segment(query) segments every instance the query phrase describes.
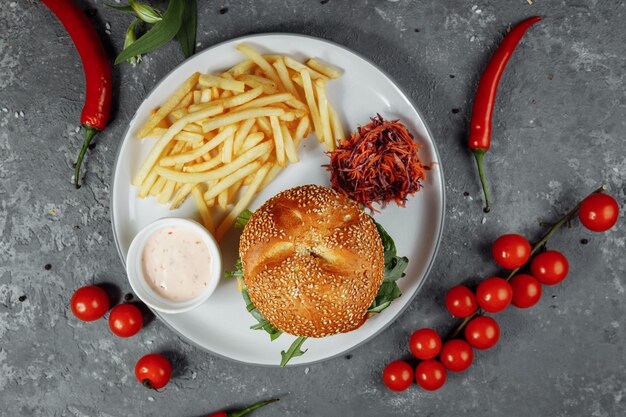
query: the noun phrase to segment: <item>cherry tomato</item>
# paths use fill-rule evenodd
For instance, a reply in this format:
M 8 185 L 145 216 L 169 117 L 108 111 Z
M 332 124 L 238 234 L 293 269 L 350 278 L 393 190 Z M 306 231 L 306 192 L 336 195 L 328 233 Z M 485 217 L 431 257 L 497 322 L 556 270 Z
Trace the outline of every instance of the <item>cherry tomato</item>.
M 500 333 L 500 329 L 498 324 L 493 318 L 486 316 L 481 316 L 471 320 L 467 325 L 465 329 L 465 337 L 468 343 L 475 348 L 483 350 L 488 349 L 496 345 L 499 339 Z
M 415 372 L 415 380 L 422 388 L 430 391 L 434 391 L 442 387 L 446 381 L 446 371 L 442 363 L 436 360 L 429 360 L 418 363 Z
M 586 198 L 581 204 L 579 210 L 579 217 L 582 224 L 589 230 L 597 232 L 603 232 L 614 226 L 617 221 L 619 213 L 619 208 L 617 202 L 612 196 L 602 193 L 595 193 Z
M 102 288 L 95 286 L 86 286 L 78 289 L 72 296 L 70 304 L 73 314 L 79 319 L 85 321 L 93 321 L 103 317 L 108 310 L 109 306 L 109 300 L 107 294 Z
M 411 336 L 409 342 L 409 347 L 413 355 L 417 358 L 423 360 L 431 359 L 437 356 L 441 350 L 442 342 L 440 336 L 433 330 L 429 328 L 425 328 L 415 331 Z
M 148 354 L 139 359 L 135 367 L 135 375 L 138 381 L 147 388 L 156 390 L 165 387 L 171 378 L 172 370 L 170 362 L 162 355 L 152 353 L 154 354 Z
M 140 331 L 143 325 L 143 316 L 139 308 L 131 304 L 120 304 L 113 308 L 109 316 L 109 326 L 112 332 L 117 336 L 126 338 L 134 335 Z
M 390 390 L 397 391 L 404 391 L 412 384 L 414 373 L 412 367 L 407 362 L 400 360 L 389 363 L 385 368 L 383 372 L 383 380 L 385 384 Z
M 560 283 L 567 275 L 569 267 L 568 262 L 565 256 L 559 252 L 554 250 L 549 250 L 536 255 L 530 264 L 531 273 L 537 280 L 546 285 L 554 285 Z
M 532 276 L 527 274 L 520 274 L 514 276 L 509 282 L 513 291 L 513 295 L 511 303 L 518 308 L 528 308 L 534 306 L 540 299 L 542 292 L 542 288 L 540 282 Z
M 494 243 L 492 249 L 492 256 L 497 264 L 506 269 L 512 270 L 521 267 L 529 260 L 531 253 L 531 247 L 527 239 L 518 234 L 506 234 L 499 237 Z
M 449 370 L 455 372 L 460 372 L 469 368 L 473 361 L 473 356 L 474 358 L 472 347 L 466 341 L 459 339 L 453 339 L 445 343 L 442 348 L 440 356 L 440 359 L 443 365 Z
M 476 299 L 481 308 L 488 312 L 495 313 L 502 311 L 510 304 L 513 296 L 513 292 L 510 284 L 505 279 L 498 277 L 492 277 L 486 279 L 479 284 L 476 291 Z
M 464 318 L 469 316 L 475 312 L 477 308 L 477 303 L 473 292 L 466 287 L 460 285 L 451 288 L 447 293 L 445 302 L 448 310 L 454 317 Z

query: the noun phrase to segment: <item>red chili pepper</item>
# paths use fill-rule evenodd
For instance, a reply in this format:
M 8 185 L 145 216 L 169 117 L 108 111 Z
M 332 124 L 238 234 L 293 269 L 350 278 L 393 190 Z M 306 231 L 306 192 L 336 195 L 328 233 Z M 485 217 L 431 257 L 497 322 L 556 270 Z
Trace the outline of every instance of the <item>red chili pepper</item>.
M 86 132 L 84 141 L 76 163 L 74 178 L 75 187 L 79 188 L 78 184 L 81 164 L 85 153 L 94 136 L 105 128 L 109 119 L 112 89 L 111 70 L 109 61 L 102 43 L 95 29 L 83 11 L 71 0 L 41 0 L 45 5 L 52 11 L 63 25 L 73 41 L 82 61 L 86 84 L 86 97 L 80 121 Z
M 228 411 L 220 411 L 212 414 L 206 417 L 240 417 L 245 415 L 254 410 L 264 406 L 271 403 L 279 401 L 279 399 L 273 399 L 264 401 L 254 404 L 249 407 L 242 410 L 237 410 L 226 412 Z
M 498 85 L 507 63 L 524 34 L 529 27 L 542 19 L 538 15 L 522 21 L 507 34 L 492 57 L 483 73 L 475 96 L 470 125 L 470 133 L 468 143 L 474 154 L 478 165 L 479 174 L 485 197 L 485 212 L 489 212 L 489 194 L 484 175 L 482 162 L 485 152 L 489 149 L 491 141 L 492 119 Z

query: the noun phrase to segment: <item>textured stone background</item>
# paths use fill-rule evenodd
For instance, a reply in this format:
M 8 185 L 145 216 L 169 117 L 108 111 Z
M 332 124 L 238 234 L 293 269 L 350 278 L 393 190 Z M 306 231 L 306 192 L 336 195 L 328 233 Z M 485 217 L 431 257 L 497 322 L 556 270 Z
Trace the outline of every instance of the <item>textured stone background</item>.
M 298 32 L 329 39 L 354 49 L 386 69 L 405 89 L 423 113 L 437 141 L 446 175 L 448 204 L 443 243 L 430 278 L 408 310 L 380 336 L 345 357 L 304 368 L 267 369 L 228 362 L 190 346 L 154 319 L 137 337 L 124 341 L 109 334 L 104 320 L 84 325 L 73 318 L 66 307 L 73 289 L 88 283 L 105 283 L 122 295 L 129 290 L 112 238 L 109 211 L 111 172 L 118 143 L 129 119 L 152 86 L 183 59 L 176 43 L 148 56 L 137 68 L 124 65 L 114 68 L 115 117 L 87 161 L 87 185 L 75 192 L 70 186 L 70 167 L 83 135 L 75 132 L 83 98 L 83 77 L 80 62 L 60 24 L 35 0 L 4 1 L 0 9 L 0 324 L 0 416 L 199 416 L 226 405 L 241 405 L 277 395 L 284 400 L 271 409 L 258 411 L 257 416 L 410 416 L 414 415 L 519 416 L 622 416 L 626 414 L 625 295 L 625 233 L 622 225 L 605 234 L 590 234 L 575 221 L 550 244 L 570 257 L 571 275 L 562 285 L 546 289 L 540 304 L 529 311 L 510 309 L 498 316 L 504 333 L 499 346 L 477 354 L 476 363 L 466 374 L 450 376 L 447 386 L 433 394 L 415 388 L 398 395 L 385 390 L 379 376 L 386 362 L 407 355 L 406 342 L 413 329 L 427 325 L 444 331 L 452 324 L 441 304 L 446 289 L 463 281 L 474 282 L 497 271 L 488 256 L 489 243 L 502 232 L 517 231 L 536 239 L 542 232 L 540 221 L 552 221 L 603 181 L 623 205 L 626 192 L 626 54 L 625 3 L 617 0 L 509 1 L 331 1 L 295 0 L 199 1 L 199 50 L 232 37 L 270 31 Z M 464 144 L 473 95 L 481 69 L 510 24 L 537 13 L 547 18 L 529 32 L 504 75 L 497 104 L 493 149 L 485 159 L 496 206 L 483 223 L 479 185 L 472 159 Z M 147 392 L 135 381 L 131 370 L 138 357 L 150 350 L 168 352 L 175 364 L 175 378 L 161 394 Z M 112 55 L 120 49 L 129 17 L 104 7 L 102 1 L 80 1 L 89 10 Z

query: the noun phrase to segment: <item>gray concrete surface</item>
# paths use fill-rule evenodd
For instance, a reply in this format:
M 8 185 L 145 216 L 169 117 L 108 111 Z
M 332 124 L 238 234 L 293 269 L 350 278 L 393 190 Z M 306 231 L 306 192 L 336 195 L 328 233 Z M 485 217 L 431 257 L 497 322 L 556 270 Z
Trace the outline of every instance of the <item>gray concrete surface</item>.
M 115 117 L 87 160 L 87 185 L 75 192 L 70 186 L 70 168 L 82 138 L 76 131 L 83 98 L 83 77 L 80 62 L 61 26 L 37 0 L 3 1 L 0 10 L 0 320 L 0 416 L 200 416 L 224 406 L 241 405 L 274 396 L 283 398 L 279 404 L 258 412 L 256 416 L 626 416 L 625 294 L 626 240 L 623 224 L 606 234 L 591 234 L 575 222 L 556 236 L 550 246 L 562 250 L 571 260 L 571 276 L 561 285 L 546 289 L 542 301 L 530 311 L 508 310 L 498 316 L 504 333 L 500 345 L 478 355 L 470 372 L 450 376 L 446 387 L 432 394 L 415 387 L 399 395 L 385 390 L 379 375 L 387 361 L 407 356 L 406 341 L 413 329 L 431 325 L 444 332 L 453 323 L 441 306 L 446 289 L 465 280 L 471 283 L 498 271 L 489 259 L 489 244 L 502 232 L 517 231 L 535 239 L 543 232 L 539 222 L 551 222 L 599 184 L 605 181 L 623 206 L 626 189 L 626 38 L 624 2 L 603 0 L 533 1 L 520 0 L 424 1 L 299 1 L 293 0 L 199 1 L 199 50 L 235 36 L 272 31 L 304 33 L 342 43 L 376 62 L 394 76 L 421 109 L 436 138 L 446 175 L 448 204 L 443 245 L 426 285 L 406 312 L 382 334 L 347 356 L 304 368 L 266 369 L 229 362 L 193 348 L 154 319 L 138 336 L 124 341 L 109 334 L 105 320 L 80 324 L 67 309 L 72 290 L 87 283 L 106 283 L 120 295 L 130 291 L 113 242 L 109 213 L 111 171 L 119 141 L 132 114 L 154 84 L 183 59 L 175 43 L 150 55 L 135 68 L 125 64 L 115 68 Z M 547 17 L 527 35 L 504 75 L 497 104 L 493 149 L 485 158 L 496 208 L 488 216 L 482 214 L 480 192 L 473 160 L 464 145 L 473 96 L 479 74 L 508 26 L 534 13 Z M 176 367 L 172 384 L 160 393 L 146 392 L 131 375 L 136 359 L 148 351 L 168 352 Z M 120 50 L 130 17 L 103 7 L 103 2 L 80 1 L 91 13 L 111 53 Z

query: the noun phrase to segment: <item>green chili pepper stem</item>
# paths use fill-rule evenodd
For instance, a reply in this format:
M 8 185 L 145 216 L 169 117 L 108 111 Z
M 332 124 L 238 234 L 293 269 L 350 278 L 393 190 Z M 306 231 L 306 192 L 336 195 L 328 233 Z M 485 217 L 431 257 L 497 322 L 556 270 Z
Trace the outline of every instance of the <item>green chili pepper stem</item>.
M 279 399 L 273 399 L 269 400 L 263 401 L 252 405 L 242 410 L 234 411 L 226 413 L 228 417 L 240 417 L 245 415 L 251 412 L 252 411 L 269 404 L 275 402 L 279 401 Z
M 81 165 L 85 154 L 88 147 L 92 140 L 99 131 L 99 130 L 93 127 L 86 125 L 82 125 L 85 129 L 85 138 L 80 152 L 76 164 L 74 174 L 74 184 L 76 189 L 80 188 L 79 183 L 79 178 Z
M 598 193 L 602 193 L 606 191 L 607 186 L 603 184 L 582 200 L 556 223 L 549 230 L 538 242 L 534 244 L 531 250 L 531 257 L 543 246 L 544 246 L 554 233 L 570 220 L 577 212 L 582 202 L 592 195 Z M 465 327 L 473 318 L 484 314 L 483 309 L 479 309 L 471 315 L 465 318 L 453 331 L 448 338 L 448 340 L 454 339 Z M 523 266 L 510 272 L 506 279 L 506 281 L 512 280 L 512 277 L 516 275 Z
M 483 190 L 485 199 L 485 206 L 483 210 L 487 214 L 490 210 L 489 193 L 484 173 L 483 166 L 483 158 L 487 150 L 478 148 L 472 150 L 476 160 L 478 168 L 480 180 L 482 185 Z

